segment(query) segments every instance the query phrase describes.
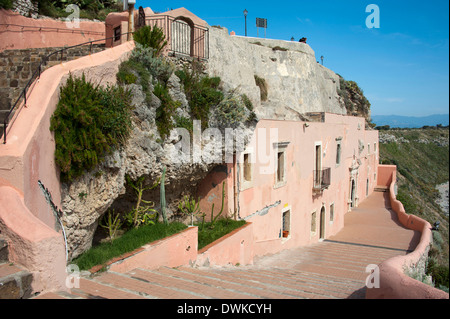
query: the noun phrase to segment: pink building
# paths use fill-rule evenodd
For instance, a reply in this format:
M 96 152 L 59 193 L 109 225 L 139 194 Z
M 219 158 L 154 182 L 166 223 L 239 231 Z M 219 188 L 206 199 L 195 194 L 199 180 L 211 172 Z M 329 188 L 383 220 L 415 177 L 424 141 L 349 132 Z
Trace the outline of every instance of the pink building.
M 317 242 L 334 235 L 344 227 L 344 215 L 371 194 L 377 185 L 378 153 L 378 131 L 366 130 L 364 118 L 322 113 L 318 122 L 262 120 L 257 124 L 251 143 L 244 152 L 237 154 L 234 164 L 226 164 L 226 169 L 213 171 L 199 186 L 198 193 L 203 199 L 201 205 L 206 209 L 213 204 L 220 207 L 222 183 L 224 180 L 227 194 L 225 209 L 230 215 L 253 223 L 255 255 L 262 255 Z
M 149 8 L 142 8 L 135 10 L 133 19 L 134 23 L 134 31 L 145 25 L 152 26 L 156 26 L 163 30 L 165 38 L 168 42 L 164 54 L 173 56 L 177 55 L 194 57 L 202 59 L 207 59 L 209 54 L 208 48 L 209 48 L 208 28 L 206 22 L 184 8 L 180 8 L 157 14 L 156 14 Z M 120 13 L 112 13 L 108 15 L 105 22 L 107 42 L 105 46 L 111 47 L 127 41 L 127 35 L 123 35 L 128 32 L 128 24 L 129 12 L 122 12 Z

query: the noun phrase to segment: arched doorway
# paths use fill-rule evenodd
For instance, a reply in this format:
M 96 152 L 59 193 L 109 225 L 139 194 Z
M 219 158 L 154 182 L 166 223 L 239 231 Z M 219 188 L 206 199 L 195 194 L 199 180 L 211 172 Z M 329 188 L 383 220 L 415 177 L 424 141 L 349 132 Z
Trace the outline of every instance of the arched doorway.
M 326 218 L 326 214 L 325 207 L 323 206 L 320 213 L 320 223 L 319 236 L 319 240 L 321 240 L 325 239 L 325 230 Z
M 174 52 L 190 56 L 194 56 L 195 30 L 195 26 L 193 22 L 190 18 L 179 16 L 172 22 L 171 27 L 171 47 Z

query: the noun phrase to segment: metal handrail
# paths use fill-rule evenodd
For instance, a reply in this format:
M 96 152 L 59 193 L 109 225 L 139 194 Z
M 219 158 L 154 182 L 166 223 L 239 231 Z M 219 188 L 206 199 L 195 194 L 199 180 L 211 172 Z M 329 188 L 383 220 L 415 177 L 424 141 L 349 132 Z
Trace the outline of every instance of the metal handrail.
M 102 39 L 89 41 L 79 44 L 62 48 L 53 52 L 42 58 L 39 65 L 32 75 L 30 79 L 27 83 L 16 101 L 5 117 L 3 124 L 4 124 L 3 129 L 3 144 L 6 144 L 7 138 L 7 130 L 9 122 L 9 118 L 22 99 L 24 100 L 24 105 L 26 108 L 27 100 L 27 91 L 36 78 L 39 79 L 42 71 L 42 66 L 46 64 L 51 56 L 58 54 L 61 54 L 61 59 L 62 61 L 64 51 L 77 47 L 86 45 L 90 43 L 90 55 L 92 52 L 92 44 L 96 42 L 104 41 L 106 44 L 106 41 L 112 39 L 117 38 L 114 36 Z M 120 35 L 121 36 L 127 35 L 134 32 L 127 32 Z

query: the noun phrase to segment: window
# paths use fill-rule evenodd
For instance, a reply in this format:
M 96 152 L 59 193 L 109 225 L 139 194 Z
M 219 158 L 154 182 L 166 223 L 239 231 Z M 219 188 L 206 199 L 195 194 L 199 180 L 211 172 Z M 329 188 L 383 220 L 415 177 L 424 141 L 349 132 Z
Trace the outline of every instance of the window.
M 277 153 L 277 183 L 280 183 L 284 181 L 284 177 L 285 171 L 284 173 L 285 165 L 285 161 L 284 152 L 282 151 Z
M 334 208 L 335 204 L 333 202 L 330 206 L 330 223 L 333 223 L 334 221 Z
M 336 157 L 336 165 L 339 165 L 341 162 L 341 142 L 338 142 L 337 146 Z
M 282 237 L 284 238 L 288 238 L 290 235 L 290 208 L 286 208 L 282 213 Z
M 244 190 L 253 187 L 253 155 L 251 151 L 248 151 L 240 156 L 240 174 L 242 182 L 242 190 Z
M 371 152 L 370 148 L 370 144 L 368 144 L 368 154 L 372 153 Z
M 375 141 L 374 146 L 374 153 L 378 152 L 377 151 L 377 144 Z
M 276 164 L 275 183 L 274 188 L 282 187 L 286 184 L 287 178 L 286 170 L 287 166 L 287 161 L 286 150 L 289 143 L 288 142 L 286 143 L 278 143 L 274 144 L 275 148 L 276 159 L 277 163 Z
M 120 41 L 121 35 L 121 26 L 117 26 L 119 27 L 114 28 L 114 41 L 117 42 L 115 41 Z
M 247 182 L 252 180 L 252 175 L 250 158 L 250 154 L 244 154 L 244 162 L 243 166 L 244 177 L 244 181 Z

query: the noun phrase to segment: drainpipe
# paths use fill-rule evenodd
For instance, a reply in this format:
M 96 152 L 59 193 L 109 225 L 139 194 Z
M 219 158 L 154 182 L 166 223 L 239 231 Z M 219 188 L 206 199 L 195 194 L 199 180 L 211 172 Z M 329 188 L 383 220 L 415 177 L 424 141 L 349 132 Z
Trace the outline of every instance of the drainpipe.
M 236 180 L 237 176 L 236 171 L 236 154 L 234 154 L 233 157 L 233 188 L 234 198 L 233 196 L 234 204 L 234 217 L 236 221 L 237 219 L 237 194 L 238 196 L 236 185 Z

